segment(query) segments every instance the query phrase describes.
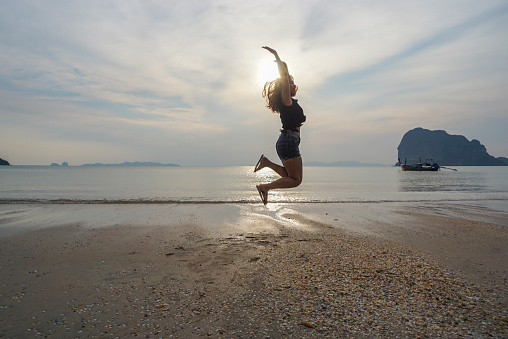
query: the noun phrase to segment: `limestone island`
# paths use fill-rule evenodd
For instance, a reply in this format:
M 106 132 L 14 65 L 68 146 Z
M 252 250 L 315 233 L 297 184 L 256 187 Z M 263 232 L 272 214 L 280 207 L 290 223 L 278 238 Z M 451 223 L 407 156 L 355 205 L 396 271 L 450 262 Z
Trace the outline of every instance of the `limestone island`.
M 508 165 L 502 157 L 497 158 L 488 154 L 486 147 L 477 140 L 474 139 L 470 141 L 465 137 L 461 135 L 451 135 L 442 130 L 436 130 L 432 131 L 419 127 L 407 132 L 403 137 L 397 149 L 400 161 L 404 163 L 406 158 L 408 163 L 421 161 L 419 162 L 432 160 L 441 166 L 504 166 Z

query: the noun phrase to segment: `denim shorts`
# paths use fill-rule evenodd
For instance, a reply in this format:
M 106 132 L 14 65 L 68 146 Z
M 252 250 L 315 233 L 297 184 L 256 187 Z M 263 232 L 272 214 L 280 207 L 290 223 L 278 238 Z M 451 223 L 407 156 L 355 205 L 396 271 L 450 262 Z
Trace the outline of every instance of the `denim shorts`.
M 300 157 L 299 147 L 300 141 L 300 137 L 295 133 L 291 131 L 286 130 L 282 130 L 278 140 L 276 144 L 276 150 L 278 155 L 282 162 L 291 159 Z

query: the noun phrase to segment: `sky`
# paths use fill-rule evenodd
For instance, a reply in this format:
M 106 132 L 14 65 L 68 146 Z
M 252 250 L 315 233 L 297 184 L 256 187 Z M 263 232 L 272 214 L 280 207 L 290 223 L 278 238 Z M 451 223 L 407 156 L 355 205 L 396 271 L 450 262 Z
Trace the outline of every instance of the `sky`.
M 264 82 L 275 79 L 277 71 L 273 56 L 261 47 L 270 45 L 286 61 L 299 89 L 296 97 L 306 113 L 307 121 L 302 128 L 300 150 L 304 161 L 355 161 L 371 163 L 394 164 L 397 160 L 397 147 L 406 132 L 417 127 L 463 135 L 469 140 L 478 139 L 492 156 L 508 156 L 508 3 L 503 0 L 352 1 L 340 0 L 305 1 L 301 0 L 280 1 L 194 0 L 48 1 L 0 0 L 0 157 L 15 165 L 46 165 L 65 162 L 73 165 L 146 161 L 193 166 L 254 165 L 262 152 L 276 162 L 275 144 L 281 125 L 278 115 L 268 110 L 261 94 Z

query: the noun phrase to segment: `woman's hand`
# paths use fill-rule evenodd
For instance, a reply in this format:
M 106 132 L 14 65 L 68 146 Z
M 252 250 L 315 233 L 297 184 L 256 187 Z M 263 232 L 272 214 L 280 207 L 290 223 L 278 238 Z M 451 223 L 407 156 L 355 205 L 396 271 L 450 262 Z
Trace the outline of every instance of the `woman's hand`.
M 277 60 L 280 61 L 280 59 L 277 52 L 273 49 L 267 46 L 264 46 L 261 48 L 265 49 L 274 55 Z
M 274 55 L 276 59 L 276 61 L 278 65 L 279 73 L 282 76 L 280 77 L 285 77 L 289 75 L 289 73 L 288 68 L 286 63 L 282 61 L 275 50 L 267 46 L 262 46 L 263 49 L 265 49 Z

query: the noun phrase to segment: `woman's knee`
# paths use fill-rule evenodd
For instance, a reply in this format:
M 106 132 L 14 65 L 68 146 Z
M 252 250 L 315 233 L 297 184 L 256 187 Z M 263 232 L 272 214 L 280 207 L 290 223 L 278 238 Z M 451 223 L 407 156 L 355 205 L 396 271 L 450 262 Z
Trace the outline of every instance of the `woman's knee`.
M 301 157 L 297 157 L 299 158 L 290 159 L 284 162 L 283 164 L 288 174 L 288 176 L 292 179 L 294 187 L 295 187 L 299 186 L 302 182 L 303 176 L 303 167 Z
M 293 179 L 294 183 L 295 186 L 293 187 L 298 187 L 302 182 L 302 178 L 300 177 L 290 177 Z

